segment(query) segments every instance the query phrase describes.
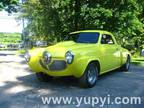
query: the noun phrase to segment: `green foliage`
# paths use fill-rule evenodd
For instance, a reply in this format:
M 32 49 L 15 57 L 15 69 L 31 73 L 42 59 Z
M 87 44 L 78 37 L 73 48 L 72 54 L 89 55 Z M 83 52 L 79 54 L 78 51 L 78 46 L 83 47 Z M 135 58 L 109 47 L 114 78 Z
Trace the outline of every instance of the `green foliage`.
M 137 56 L 133 58 L 132 59 L 132 63 L 136 65 L 143 66 L 144 68 L 144 57 L 141 57 Z
M 16 6 L 18 6 L 18 4 L 19 0 L 0 0 L 0 10 L 1 10 L 5 9 L 8 13 L 15 12 L 17 12 Z
M 23 12 L 21 16 L 20 17 L 24 18 L 28 21 L 28 25 L 26 29 L 30 32 L 31 35 L 36 37 L 37 38 L 42 38 L 46 40 L 51 42 L 54 41 L 59 41 L 63 39 L 69 32 L 80 30 L 89 29 L 100 29 L 107 30 L 115 34 L 116 37 L 119 43 L 124 45 L 125 46 L 132 43 L 132 46 L 130 47 L 128 46 L 130 49 L 134 47 L 134 49 L 137 42 L 139 42 L 138 47 L 142 46 L 144 39 L 143 40 L 144 35 L 142 35 L 144 32 L 144 0 L 50 0 L 52 1 L 46 0 L 28 0 L 23 6 Z
M 14 44 L 19 43 L 21 39 L 21 35 L 18 33 L 0 33 L 0 44 Z

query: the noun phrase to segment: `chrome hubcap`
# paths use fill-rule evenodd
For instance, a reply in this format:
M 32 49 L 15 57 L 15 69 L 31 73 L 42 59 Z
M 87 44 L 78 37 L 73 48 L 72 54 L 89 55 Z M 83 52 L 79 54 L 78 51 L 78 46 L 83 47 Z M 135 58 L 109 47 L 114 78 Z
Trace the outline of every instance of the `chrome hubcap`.
M 130 65 L 130 61 L 128 57 L 126 65 L 127 70 L 128 69 Z
M 96 69 L 93 67 L 91 67 L 88 71 L 88 82 L 91 84 L 95 83 L 95 82 L 97 79 Z

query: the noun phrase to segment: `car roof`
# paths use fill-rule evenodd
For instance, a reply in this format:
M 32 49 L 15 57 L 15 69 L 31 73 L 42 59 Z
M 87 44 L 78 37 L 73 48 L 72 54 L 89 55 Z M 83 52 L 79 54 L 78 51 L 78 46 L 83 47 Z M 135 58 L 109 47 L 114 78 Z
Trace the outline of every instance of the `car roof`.
M 108 34 L 112 34 L 111 33 L 105 30 L 83 30 L 79 31 L 72 32 L 69 34 L 74 34 L 81 33 L 92 32 L 90 33 L 96 32 L 103 33 L 103 32 Z

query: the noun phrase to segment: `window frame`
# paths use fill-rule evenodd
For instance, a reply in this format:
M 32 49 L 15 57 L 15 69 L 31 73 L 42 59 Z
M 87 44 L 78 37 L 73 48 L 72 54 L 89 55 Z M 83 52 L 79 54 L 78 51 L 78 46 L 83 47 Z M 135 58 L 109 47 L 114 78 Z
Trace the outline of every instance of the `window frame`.
M 112 45 L 116 44 L 114 40 L 112 35 L 108 34 L 102 34 L 100 42 L 102 45 Z M 113 43 L 102 43 L 103 35 L 105 35 L 111 37 L 110 39 L 111 39 Z

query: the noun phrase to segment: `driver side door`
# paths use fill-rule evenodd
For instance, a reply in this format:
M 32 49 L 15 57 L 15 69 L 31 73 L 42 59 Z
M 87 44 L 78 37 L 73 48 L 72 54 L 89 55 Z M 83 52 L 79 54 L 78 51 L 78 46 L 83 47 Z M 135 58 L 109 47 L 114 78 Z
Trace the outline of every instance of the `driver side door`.
M 101 60 L 102 70 L 101 69 L 102 73 L 112 70 L 116 68 L 118 68 L 118 67 L 120 64 L 120 51 L 119 46 L 115 42 L 112 36 L 108 34 L 102 34 L 100 46 L 101 54 L 102 52 L 101 56 Z

